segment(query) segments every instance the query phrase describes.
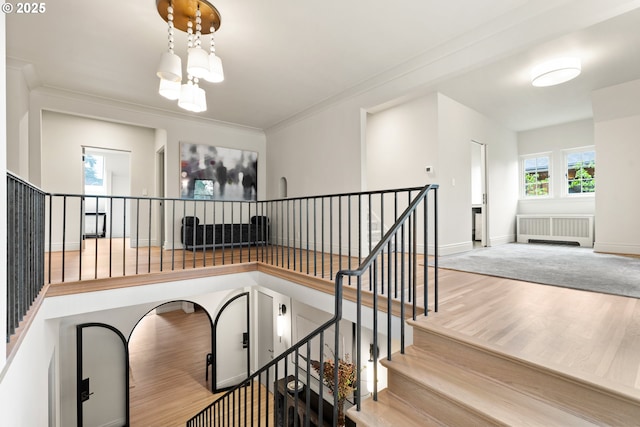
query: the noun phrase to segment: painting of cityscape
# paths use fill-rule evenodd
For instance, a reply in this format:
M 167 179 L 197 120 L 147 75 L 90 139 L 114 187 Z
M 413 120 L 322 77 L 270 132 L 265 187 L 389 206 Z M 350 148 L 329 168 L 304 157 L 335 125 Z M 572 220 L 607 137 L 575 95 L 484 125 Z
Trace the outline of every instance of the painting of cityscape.
M 198 144 L 180 142 L 181 173 L 180 177 L 181 197 L 189 199 L 228 200 L 238 201 L 242 200 L 253 201 L 257 200 L 257 152 Z

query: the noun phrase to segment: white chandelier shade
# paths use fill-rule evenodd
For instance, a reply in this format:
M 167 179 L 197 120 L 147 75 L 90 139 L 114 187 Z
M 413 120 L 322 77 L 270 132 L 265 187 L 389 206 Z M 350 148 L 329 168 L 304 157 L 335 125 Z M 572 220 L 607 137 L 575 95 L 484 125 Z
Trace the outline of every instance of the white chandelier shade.
M 179 98 L 181 90 L 181 81 L 175 81 L 167 80 L 161 77 L 159 89 L 159 94 L 168 99 L 172 100 L 176 100 Z
M 160 63 L 157 72 L 157 76 L 162 79 L 170 81 L 182 81 L 182 63 L 181 58 L 177 55 L 171 52 L 164 52 L 161 57 Z
M 224 74 L 221 59 L 213 53 L 211 53 L 208 58 L 209 62 L 209 73 L 203 77 L 204 79 L 212 83 L 218 83 L 224 81 Z
M 224 80 L 224 75 L 220 58 L 215 55 L 214 40 L 214 33 L 220 26 L 220 13 L 206 0 L 156 0 L 158 11 L 161 16 L 168 24 L 168 51 L 163 53 L 157 71 L 157 76 L 161 79 L 158 91 L 161 96 L 171 100 L 178 100 L 178 106 L 192 112 L 202 112 L 207 110 L 206 91 L 198 86 L 199 81 L 220 82 Z M 182 83 L 182 60 L 174 51 L 174 32 L 175 28 L 188 33 L 186 68 L 187 79 L 186 83 Z M 201 38 L 203 34 L 211 34 L 211 51 L 208 52 L 201 47 L 202 42 Z
M 205 50 L 199 47 L 193 47 L 188 49 L 187 73 L 195 77 L 199 78 L 203 78 L 210 73 L 209 56 Z

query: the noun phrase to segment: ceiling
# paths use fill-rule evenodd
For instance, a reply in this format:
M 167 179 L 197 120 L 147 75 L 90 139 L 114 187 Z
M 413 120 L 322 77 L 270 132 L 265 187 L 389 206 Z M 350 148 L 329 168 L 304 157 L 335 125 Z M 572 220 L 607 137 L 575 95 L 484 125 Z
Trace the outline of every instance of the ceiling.
M 380 83 L 380 78 L 396 79 L 417 62 L 431 63 L 450 45 L 452 51 L 458 42 L 487 36 L 566 3 L 578 8 L 582 2 L 550 0 L 458 0 L 446 2 L 421 0 L 398 0 L 392 3 L 381 0 L 326 0 L 321 3 L 290 0 L 211 0 L 222 15 L 222 25 L 216 36 L 217 53 L 222 58 L 225 70 L 225 82 L 201 84 L 207 92 L 208 111 L 199 116 L 261 129 L 267 129 L 316 106 Z M 6 14 L 8 64 L 33 65 L 30 84 L 109 99 L 186 115 L 176 104 L 158 95 L 155 72 L 161 53 L 166 50 L 166 23 L 159 17 L 153 0 L 115 0 L 99 3 L 83 0 L 46 2 L 47 12 L 37 15 Z M 591 117 L 590 93 L 595 89 L 640 78 L 640 8 L 566 35 L 555 29 L 556 36 L 520 48 L 500 57 L 469 62 L 464 73 L 455 72 L 428 85 L 429 90 L 438 90 L 517 131 Z M 579 54 L 583 59 L 583 73 L 577 80 L 552 88 L 532 88 L 528 82 L 528 72 L 536 61 L 567 52 Z M 177 53 L 184 57 L 186 36 L 180 32 L 176 38 Z M 638 8 L 637 1 L 616 0 L 616 4 L 629 3 L 625 10 Z

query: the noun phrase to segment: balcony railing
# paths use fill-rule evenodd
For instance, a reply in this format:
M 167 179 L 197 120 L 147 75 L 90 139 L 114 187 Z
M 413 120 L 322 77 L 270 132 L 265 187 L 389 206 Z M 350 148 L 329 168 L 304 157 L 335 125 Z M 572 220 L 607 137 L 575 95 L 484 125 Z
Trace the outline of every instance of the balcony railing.
M 7 174 L 7 308 L 7 343 L 45 284 L 43 267 L 44 263 L 45 211 L 45 192 L 11 174 Z

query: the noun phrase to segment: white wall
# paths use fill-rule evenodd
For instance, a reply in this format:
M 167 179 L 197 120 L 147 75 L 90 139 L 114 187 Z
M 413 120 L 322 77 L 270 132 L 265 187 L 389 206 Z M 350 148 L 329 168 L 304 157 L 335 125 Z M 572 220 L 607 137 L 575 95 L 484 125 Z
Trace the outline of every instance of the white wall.
M 15 174 L 24 178 L 28 176 L 29 149 L 28 134 L 29 104 L 29 90 L 27 82 L 24 76 L 23 67 L 16 61 L 10 60 L 7 65 L 7 81 L 11 83 L 7 87 L 7 98 L 11 100 L 11 104 L 7 106 L 6 113 L 7 130 L 6 135 L 9 142 L 6 147 L 7 163 L 7 169 Z
M 518 214 L 595 214 L 595 197 L 589 196 L 569 197 L 565 195 L 564 187 L 566 186 L 565 169 L 565 150 L 594 145 L 594 127 L 592 119 L 588 119 L 569 123 L 522 132 L 518 133 L 518 152 L 519 156 L 542 153 L 551 153 L 551 181 L 552 193 L 550 197 L 537 199 L 527 199 L 521 198 L 518 203 Z M 599 191 L 599 180 L 601 176 L 601 171 L 599 167 L 599 155 L 597 151 L 596 158 L 598 180 L 597 185 Z M 523 189 L 519 188 L 520 197 Z M 518 183 L 522 184 L 520 175 Z
M 640 167 L 640 101 L 640 79 L 627 83 L 595 91 L 592 95 L 594 111 L 595 142 L 597 154 L 597 175 L 595 239 L 594 251 L 629 254 L 640 254 L 640 228 L 637 220 L 640 210 L 640 200 L 637 187 L 637 173 Z
M 366 166 L 368 183 L 372 189 L 396 188 L 406 186 L 417 186 L 433 183 L 439 184 L 439 239 L 441 254 L 465 251 L 472 249 L 471 214 L 471 178 L 472 164 L 470 142 L 475 141 L 488 145 L 488 189 L 490 220 L 489 245 L 513 241 L 515 236 L 515 216 L 517 197 L 517 151 L 515 134 L 469 108 L 441 94 L 431 94 L 369 116 L 367 123 Z M 433 167 L 433 172 L 428 174 L 424 171 L 427 165 Z
M 128 152 L 130 156 L 130 187 L 125 195 L 146 196 L 155 186 L 155 171 L 154 152 L 155 134 L 153 129 L 110 122 L 44 110 L 42 114 L 42 140 L 41 151 L 44 159 L 41 170 L 42 188 L 45 192 L 58 193 L 84 194 L 83 181 L 84 167 L 82 155 L 83 146 Z M 74 220 L 79 214 L 78 199 L 69 199 L 66 241 L 66 248 L 78 248 L 80 234 L 74 224 L 81 224 Z M 62 246 L 62 220 L 62 203 L 58 198 L 51 228 L 54 232 L 52 240 L 52 249 L 60 250 Z M 154 232 L 150 237 L 147 232 L 148 204 L 140 203 L 140 236 L 141 244 L 151 241 L 154 245 L 160 245 Z M 129 202 L 127 212 L 129 219 L 135 216 L 136 210 L 133 204 Z M 116 201 L 115 212 L 122 212 L 122 201 Z M 121 224 L 123 216 L 114 217 L 115 224 Z M 136 221 L 131 221 L 132 232 L 135 236 Z M 138 243 L 132 242 L 134 246 Z
M 515 219 L 517 204 L 517 143 L 516 134 L 477 112 L 439 93 L 438 100 L 439 161 L 437 174 L 440 184 L 440 222 L 442 254 L 472 249 L 471 196 L 471 152 L 469 145 L 472 140 L 487 145 L 487 206 L 488 224 L 486 232 L 489 246 L 515 241 Z
M 269 169 L 267 188 L 267 199 L 275 199 L 279 197 L 280 177 L 286 177 L 288 186 L 288 197 L 329 194 L 356 191 L 360 191 L 360 143 L 353 144 L 353 135 L 359 142 L 360 126 L 360 111 L 343 105 L 338 105 L 321 112 L 311 120 L 299 121 L 288 127 L 272 131 L 269 135 L 267 158 Z
M 431 94 L 375 114 L 368 115 L 367 122 L 365 156 L 366 190 L 377 190 L 423 186 L 428 183 L 436 183 L 439 169 L 437 144 L 438 138 L 438 106 L 436 94 Z M 436 173 L 427 174 L 424 167 L 428 165 L 433 166 Z

